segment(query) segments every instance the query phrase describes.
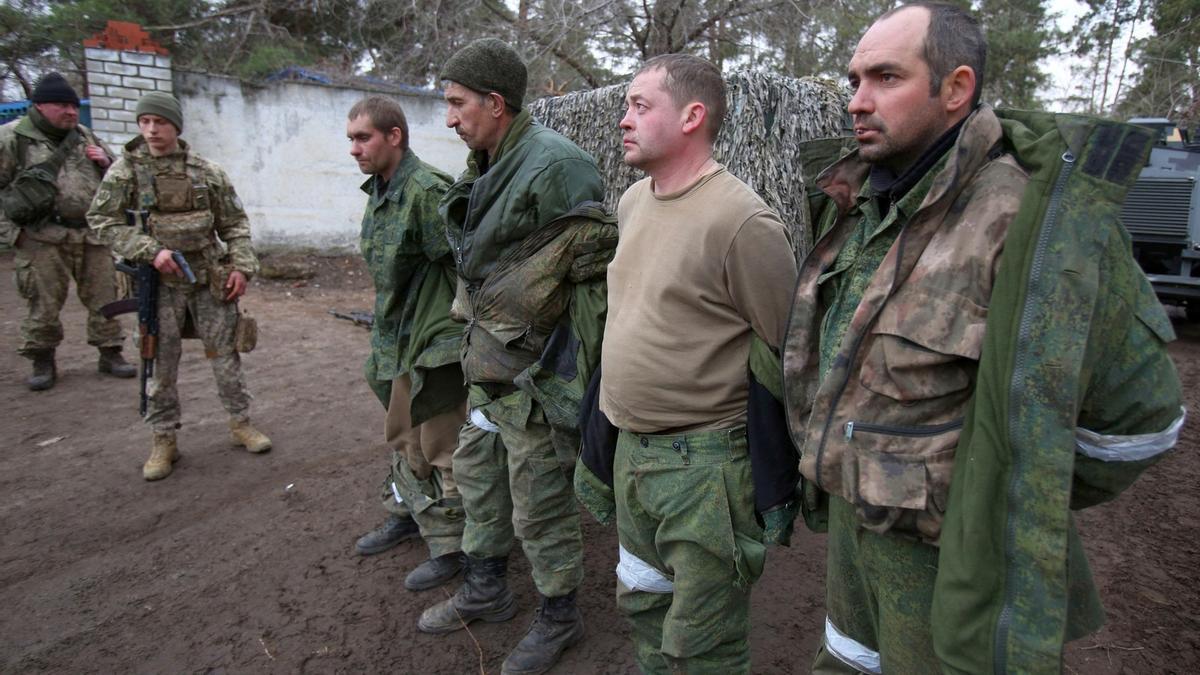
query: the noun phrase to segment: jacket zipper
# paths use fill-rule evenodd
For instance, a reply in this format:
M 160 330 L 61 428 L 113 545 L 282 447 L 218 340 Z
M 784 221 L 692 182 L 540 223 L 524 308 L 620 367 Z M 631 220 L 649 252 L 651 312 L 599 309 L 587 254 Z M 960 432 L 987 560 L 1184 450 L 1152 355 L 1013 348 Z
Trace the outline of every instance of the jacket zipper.
M 1073 171 L 1076 159 L 1069 149 L 1062 154 L 1063 164 L 1056 179 L 1034 252 L 1028 279 L 1028 287 L 1019 327 L 1016 345 L 1027 345 L 1032 327 L 1033 311 L 1029 298 L 1040 283 L 1047 248 L 1058 221 L 1063 193 L 1067 182 Z M 1007 492 L 1008 501 L 1005 540 L 1005 560 L 1006 564 L 1004 601 L 996 627 L 993 659 L 995 673 L 1004 673 L 1008 670 L 1005 648 L 1011 627 L 1014 600 L 1015 568 L 1012 558 L 1015 547 L 1016 532 L 1013 508 L 1018 479 L 1026 458 L 1014 452 L 1012 459 L 1012 469 Z M 1015 410 L 1022 391 L 1029 351 L 1018 348 L 1010 383 L 1009 418 L 1008 422 L 1010 438 L 1020 437 Z
M 844 424 L 844 436 L 847 440 L 852 439 L 855 433 L 867 433 L 916 438 L 940 435 L 963 427 L 963 418 L 935 425 L 904 426 L 900 425 L 884 425 L 851 420 Z

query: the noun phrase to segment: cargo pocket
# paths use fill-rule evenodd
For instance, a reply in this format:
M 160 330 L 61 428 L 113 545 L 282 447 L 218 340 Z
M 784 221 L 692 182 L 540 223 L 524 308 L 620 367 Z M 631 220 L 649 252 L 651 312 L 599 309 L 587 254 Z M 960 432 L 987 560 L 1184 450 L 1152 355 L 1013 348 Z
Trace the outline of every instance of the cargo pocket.
M 861 384 L 872 392 L 905 403 L 934 399 L 965 390 L 970 386 L 980 355 L 987 318 L 986 309 L 963 297 L 944 292 L 936 294 L 920 289 L 908 289 L 895 296 L 882 311 L 872 333 L 872 345 L 864 360 L 860 376 Z
M 15 284 L 19 295 L 26 300 L 32 300 L 36 295 L 36 278 L 32 266 L 32 261 L 24 256 L 18 255 L 15 259 L 14 275 L 15 279 Z
M 916 537 L 936 545 L 946 509 L 955 453 L 962 424 L 961 419 L 944 424 L 921 427 L 889 427 L 857 423 L 855 433 L 861 442 L 876 446 L 855 451 L 852 467 L 855 476 L 846 476 L 845 485 L 854 486 L 853 500 L 863 528 L 879 533 L 891 531 Z M 879 452 L 897 438 L 910 447 L 911 453 Z
M 212 241 L 213 217 L 211 211 L 177 213 L 156 213 L 152 219 L 152 231 L 155 238 L 166 247 L 186 253 L 200 251 L 208 247 Z

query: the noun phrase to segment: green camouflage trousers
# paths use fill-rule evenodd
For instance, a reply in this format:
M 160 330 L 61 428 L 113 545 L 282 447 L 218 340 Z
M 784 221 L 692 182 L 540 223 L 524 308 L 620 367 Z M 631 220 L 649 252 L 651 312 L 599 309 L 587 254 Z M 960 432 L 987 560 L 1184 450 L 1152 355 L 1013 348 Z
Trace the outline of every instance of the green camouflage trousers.
M 460 551 L 464 521 L 462 502 L 452 471 L 452 458 L 465 416 L 465 403 L 447 412 L 437 415 L 414 427 L 411 416 L 411 379 L 405 374 L 391 381 L 371 381 L 372 389 L 388 391 L 388 402 L 385 424 L 385 440 L 393 450 L 389 471 L 383 482 L 381 498 L 385 510 L 400 517 L 411 517 L 418 525 L 433 558 Z
M 234 336 L 238 315 L 237 303 L 226 303 L 214 297 L 207 284 L 173 285 L 162 283 L 159 287 L 158 316 L 159 325 L 158 348 L 152 381 L 148 387 L 149 399 L 145 421 L 156 431 L 169 431 L 179 428 L 181 412 L 176 385 L 179 361 L 182 353 L 182 334 L 189 315 L 211 363 L 217 386 L 218 398 L 232 419 L 247 420 L 250 398 L 244 382 L 239 355 L 234 348 Z
M 79 242 L 46 243 L 25 236 L 20 247 L 15 250 L 15 274 L 18 293 L 27 301 L 28 311 L 20 326 L 21 344 L 17 351 L 25 356 L 35 351 L 55 348 L 64 339 L 59 314 L 66 300 L 71 279 L 75 280 L 79 299 L 88 310 L 87 329 L 87 343 L 99 347 L 120 347 L 124 337 L 119 321 L 106 319 L 99 313 L 100 307 L 116 299 L 116 284 L 112 257 L 107 247 Z
M 893 535 L 872 533 L 859 527 L 854 506 L 836 496 L 830 496 L 827 547 L 827 619 L 823 645 L 813 665 L 813 673 L 927 673 L 942 672 L 933 648 L 930 613 L 938 564 L 938 549 L 916 540 Z
M 617 594 L 618 607 L 631 623 L 637 663 L 645 674 L 673 672 L 726 674 L 750 672 L 749 632 L 750 589 L 764 569 L 765 548 L 754 511 L 753 488 L 745 427 L 672 435 L 642 435 L 622 430 L 618 437 L 614 470 L 614 486 L 620 553 Z
M 581 521 L 570 480 L 563 470 L 551 440 L 551 432 L 540 405 L 519 390 L 476 409 L 475 416 L 483 412 L 500 431 L 492 434 L 469 422 L 463 426 L 453 458 L 453 471 L 467 512 L 462 544 L 463 551 L 474 557 L 507 557 L 515 537 L 519 538 L 530 565 L 534 584 L 542 595 L 549 597 L 562 596 L 576 589 L 583 579 Z

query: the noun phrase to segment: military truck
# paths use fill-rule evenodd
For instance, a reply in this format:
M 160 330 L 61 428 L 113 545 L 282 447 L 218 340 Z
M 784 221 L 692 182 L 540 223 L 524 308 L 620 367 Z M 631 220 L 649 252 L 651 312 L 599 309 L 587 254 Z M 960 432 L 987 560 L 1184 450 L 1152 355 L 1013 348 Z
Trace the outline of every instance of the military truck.
M 1185 131 L 1165 118 L 1135 118 L 1128 121 L 1157 130 L 1159 140 L 1122 209 L 1122 220 L 1132 239 L 1133 253 L 1163 303 L 1183 306 L 1190 320 L 1200 320 L 1200 179 L 1200 144 L 1192 144 Z

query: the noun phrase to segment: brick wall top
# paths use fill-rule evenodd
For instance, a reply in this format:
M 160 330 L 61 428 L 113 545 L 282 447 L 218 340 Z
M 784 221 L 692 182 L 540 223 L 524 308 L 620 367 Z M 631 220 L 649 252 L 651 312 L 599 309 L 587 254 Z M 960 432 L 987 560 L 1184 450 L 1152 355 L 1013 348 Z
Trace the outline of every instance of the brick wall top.
M 169 55 L 168 51 L 150 38 L 147 32 L 135 23 L 109 20 L 106 29 L 90 38 L 83 41 L 85 47 L 125 51 L 143 52 L 152 54 Z

